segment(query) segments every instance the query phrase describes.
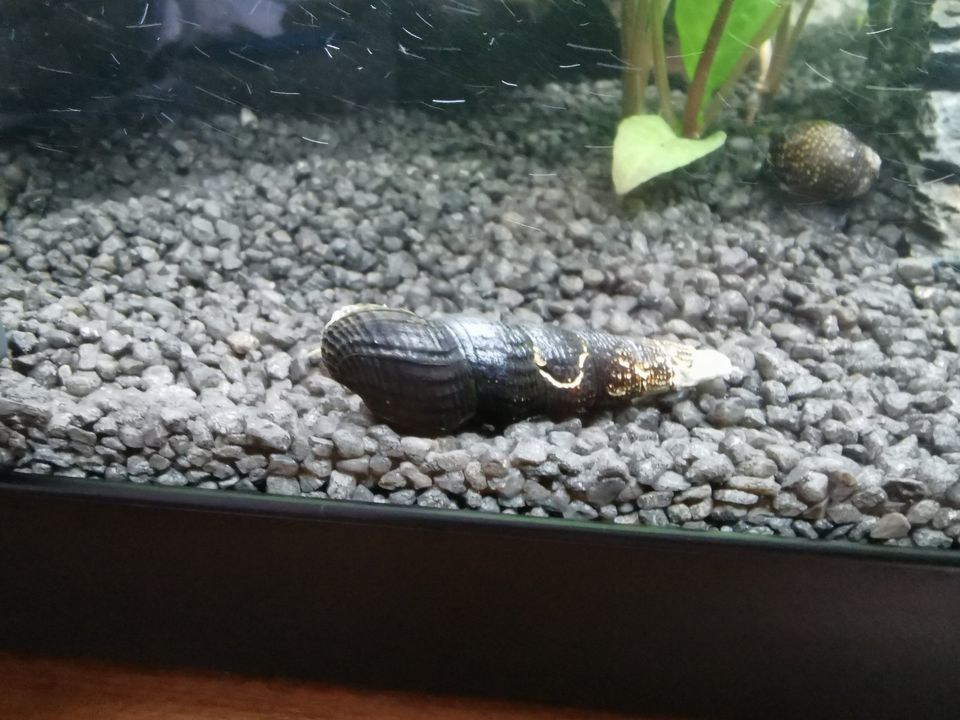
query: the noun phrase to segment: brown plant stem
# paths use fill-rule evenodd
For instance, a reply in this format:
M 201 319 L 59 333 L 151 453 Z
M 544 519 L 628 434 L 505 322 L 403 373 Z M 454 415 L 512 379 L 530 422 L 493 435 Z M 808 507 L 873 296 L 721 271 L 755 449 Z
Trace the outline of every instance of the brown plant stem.
M 791 23 L 791 6 L 788 4 L 788 10 L 783 16 L 772 41 L 772 51 L 769 66 L 765 74 L 758 81 L 758 91 L 761 96 L 767 96 L 773 93 L 771 89 L 775 84 L 779 85 L 778 77 L 782 73 L 786 63 L 785 50 L 789 43 Z
M 723 0 L 712 23 L 703 52 L 698 62 L 694 77 L 689 88 L 687 100 L 683 117 L 683 136 L 689 138 L 695 138 L 699 136 L 700 130 L 698 119 L 703 102 L 710 70 L 721 38 L 732 8 L 734 0 Z
M 770 15 L 751 40 L 748 47 L 739 58 L 728 78 L 720 88 L 715 93 L 704 114 L 704 126 L 711 125 L 718 115 L 723 98 L 729 95 L 745 70 L 749 63 L 759 51 L 760 47 L 772 33 L 775 27 L 779 28 L 782 24 L 784 18 L 789 16 L 789 2 L 782 2 Z
M 761 102 L 779 92 L 785 71 L 805 25 L 816 0 L 806 0 L 797 19 L 796 25 L 790 31 L 790 13 L 784 16 L 783 22 L 777 30 L 777 35 L 773 43 L 773 58 L 770 63 L 770 70 L 760 84 L 759 90 Z
M 648 31 L 650 10 L 649 0 L 624 0 L 622 7 L 622 39 L 624 58 L 623 91 L 623 103 L 622 110 L 623 118 L 646 112 L 645 92 L 649 74 L 650 64 L 649 35 Z
M 815 0 L 806 0 L 805 4 L 791 33 L 786 52 L 786 57 L 784 63 L 784 67 L 791 56 L 798 42 L 800 35 L 804 28 L 808 17 L 815 3 Z
M 651 28 L 654 74 L 660 105 L 660 113 L 666 122 L 672 126 L 675 122 L 675 115 L 673 109 L 667 69 L 663 27 L 666 8 L 666 0 L 653 0 L 653 4 Z

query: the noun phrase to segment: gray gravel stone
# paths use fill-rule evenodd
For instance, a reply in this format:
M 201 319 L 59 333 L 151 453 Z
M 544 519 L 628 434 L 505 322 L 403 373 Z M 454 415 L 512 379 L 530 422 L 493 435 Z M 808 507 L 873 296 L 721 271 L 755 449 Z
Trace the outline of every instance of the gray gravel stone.
M 457 509 L 456 503 L 438 488 L 429 488 L 417 497 L 416 504 L 421 507 L 439 509 Z
M 341 500 L 345 500 L 350 498 L 357 486 L 357 480 L 351 475 L 334 470 L 331 474 L 327 483 L 327 490 L 328 496 L 332 499 Z
M 960 507 L 960 481 L 954 480 L 948 484 L 947 488 L 943 493 L 943 499 L 948 503 L 955 507 Z
M 290 355 L 285 352 L 280 351 L 269 357 L 266 362 L 265 367 L 268 376 L 274 380 L 285 380 L 289 375 L 292 359 Z
M 185 367 L 185 375 L 191 388 L 198 393 L 207 388 L 215 388 L 225 381 L 225 376 L 218 370 L 199 362 L 188 362 Z
M 171 469 L 157 476 L 155 482 L 159 485 L 165 485 L 168 487 L 184 487 L 187 483 L 187 479 L 185 475 L 177 470 Z M 127 469 L 129 472 L 130 468 L 128 463 Z
M 768 458 L 759 453 L 754 452 L 737 464 L 736 470 L 743 475 L 759 478 L 769 478 L 774 476 L 778 472 L 778 467 L 775 461 Z
M 929 259 L 911 257 L 898 259 L 895 264 L 895 268 L 898 276 L 906 285 L 910 286 L 930 283 L 934 278 L 934 269 L 933 265 Z
M 63 382 L 65 390 L 71 395 L 78 397 L 82 397 L 87 396 L 102 385 L 102 380 L 96 373 L 90 372 L 81 371 L 71 374 L 66 377 Z
M 539 483 L 533 480 L 528 480 L 524 483 L 523 490 L 523 498 L 526 504 L 532 507 L 542 506 L 547 504 L 551 496 L 550 491 L 545 487 Z
M 689 429 L 702 425 L 704 420 L 704 415 L 691 400 L 686 400 L 678 403 L 673 407 L 672 412 L 675 419 L 685 427 Z
M 728 503 L 738 505 L 753 505 L 759 501 L 759 497 L 757 494 L 735 489 L 719 489 L 714 492 L 714 498 L 717 502 Z
M 940 509 L 940 505 L 937 501 L 929 499 L 925 499 L 919 501 L 911 506 L 906 514 L 907 520 L 914 526 L 925 525 L 932 521 Z
M 953 428 L 938 424 L 933 427 L 932 435 L 932 439 L 935 450 L 939 453 L 955 453 L 960 452 L 960 434 Z
M 960 521 L 960 509 L 942 507 L 937 512 L 932 520 L 931 525 L 936 529 L 945 529 L 950 527 Z
M 291 446 L 292 438 L 287 431 L 272 421 L 257 417 L 251 417 L 246 420 L 246 443 L 252 445 L 258 445 L 274 450 L 285 451 Z
M 730 489 L 744 492 L 760 496 L 775 497 L 780 491 L 780 486 L 776 481 L 771 478 L 763 478 L 738 475 L 728 478 L 726 485 Z
M 415 465 L 409 461 L 405 461 L 400 464 L 399 469 L 410 485 L 417 489 L 424 489 L 430 487 L 433 481 L 430 477 L 424 473 Z
M 101 345 L 103 350 L 114 357 L 119 357 L 131 347 L 132 342 L 131 338 L 116 331 L 110 328 L 101 338 Z
M 347 459 L 352 458 L 359 458 L 365 456 L 364 437 L 362 433 L 358 428 L 350 427 L 346 427 L 336 430 L 333 434 L 332 440 L 339 457 Z
M 763 400 L 767 405 L 778 406 L 785 406 L 789 401 L 789 397 L 786 385 L 776 380 L 768 380 L 761 383 L 760 393 Z
M 637 500 L 637 507 L 641 510 L 648 510 L 660 508 L 666 508 L 671 505 L 673 498 L 673 493 L 664 491 L 654 491 L 641 495 Z
M 295 477 L 270 475 L 266 479 L 266 491 L 270 494 L 293 496 L 300 495 L 301 490 L 299 481 Z
M 939 548 L 943 549 L 951 547 L 955 541 L 942 531 L 930 528 L 923 527 L 916 530 L 912 533 L 912 538 L 914 542 L 918 547 L 927 548 Z
M 801 482 L 797 491 L 797 495 L 801 500 L 809 505 L 818 503 L 826 499 L 829 485 L 829 479 L 825 474 L 814 471 L 810 471 Z
M 879 521 L 878 517 L 867 516 L 853 527 L 848 534 L 849 538 L 854 541 L 861 541 L 868 537 Z
M 415 491 L 411 489 L 401 489 L 390 493 L 388 497 L 391 504 L 402 505 L 412 505 L 416 502 L 417 496 Z
M 903 514 L 896 512 L 891 512 L 882 516 L 870 532 L 870 537 L 874 539 L 893 539 L 905 537 L 910 532 L 911 526 L 910 522 Z
M 786 445 L 774 443 L 766 446 L 764 450 L 768 457 L 773 460 L 781 471 L 788 472 L 792 470 L 797 466 L 803 456 L 796 448 Z
M 592 459 L 591 470 L 593 474 L 600 478 L 611 477 L 621 478 L 625 479 L 630 477 L 629 469 L 625 461 L 612 449 L 607 448 L 592 454 L 591 459 Z
M 563 512 L 564 517 L 571 519 L 584 520 L 592 520 L 597 518 L 599 514 L 597 510 L 585 502 L 578 500 L 572 500 Z
M 791 492 L 782 492 L 777 495 L 773 502 L 773 506 L 777 513 L 786 518 L 795 517 L 806 511 L 808 506 L 801 501 Z
M 341 472 L 351 474 L 360 477 L 364 477 L 368 476 L 370 472 L 369 467 L 369 458 L 365 456 L 364 457 L 341 460 L 337 461 L 335 465 L 336 469 Z
M 459 495 L 464 494 L 467 488 L 463 471 L 459 470 L 444 473 L 438 476 L 434 479 L 435 485 L 448 494 Z
M 524 483 L 523 475 L 517 470 L 511 468 L 503 477 L 488 478 L 488 485 L 489 489 L 503 499 L 510 499 L 519 495 L 523 489 Z
M 894 392 L 885 396 L 882 402 L 883 410 L 891 417 L 898 418 L 906 412 L 910 405 L 912 397 L 908 393 L 902 392 Z
M 445 452 L 437 453 L 431 456 L 429 454 L 427 459 L 429 467 L 435 467 L 442 472 L 462 472 L 470 460 L 469 454 L 464 450 L 453 450 Z
M 240 356 L 245 356 L 254 350 L 259 346 L 259 341 L 254 335 L 248 332 L 237 330 L 226 335 L 226 342 L 234 353 Z
M 84 344 L 79 346 L 78 351 L 78 362 L 77 366 L 80 371 L 91 371 L 96 369 L 99 356 L 99 351 L 96 345 L 90 344 Z
M 548 452 L 548 445 L 538 438 L 528 437 L 520 440 L 510 455 L 510 461 L 516 465 L 538 465 L 546 461 Z
M 404 436 L 400 442 L 400 448 L 403 454 L 413 462 L 423 462 L 427 454 L 434 446 L 434 441 L 424 438 L 409 436 Z
M 803 368 L 789 357 L 784 351 L 777 349 L 764 349 L 755 353 L 757 369 L 764 380 L 774 380 L 787 386 L 804 373 Z
M 740 424 L 743 420 L 746 412 L 746 408 L 742 400 L 738 398 L 727 398 L 717 402 L 710 411 L 707 416 L 709 421 L 713 424 L 719 427 L 728 427 Z
M 813 396 L 823 386 L 823 381 L 816 377 L 809 375 L 801 375 L 788 384 L 787 391 L 788 397 L 792 400 L 807 398 Z
M 827 508 L 827 517 L 834 523 L 838 525 L 851 524 L 857 523 L 861 521 L 863 516 L 862 512 L 850 502 L 842 502 Z
M 671 471 L 665 471 L 652 484 L 653 488 L 658 491 L 681 492 L 686 490 L 692 486 L 678 473 Z
M 804 520 L 795 520 L 793 523 L 793 528 L 797 536 L 810 540 L 816 540 L 819 536 L 815 528 L 808 522 Z
M 407 480 L 403 474 L 398 469 L 388 471 L 382 474 L 377 481 L 377 485 L 385 490 L 390 491 L 398 490 L 404 488 L 407 484 Z
M 592 504 L 599 507 L 613 502 L 621 493 L 626 486 L 626 481 L 618 477 L 605 477 L 596 480 L 590 484 L 586 492 L 587 500 Z
M 823 434 L 824 440 L 829 443 L 835 443 L 844 445 L 848 445 L 856 443 L 858 439 L 858 435 L 857 431 L 850 428 L 845 424 L 839 421 L 831 419 L 826 419 L 821 423 L 820 428 Z
M 686 479 L 695 484 L 701 484 L 722 481 L 733 475 L 735 469 L 732 463 L 726 456 L 717 453 L 696 460 L 688 469 L 685 475 Z

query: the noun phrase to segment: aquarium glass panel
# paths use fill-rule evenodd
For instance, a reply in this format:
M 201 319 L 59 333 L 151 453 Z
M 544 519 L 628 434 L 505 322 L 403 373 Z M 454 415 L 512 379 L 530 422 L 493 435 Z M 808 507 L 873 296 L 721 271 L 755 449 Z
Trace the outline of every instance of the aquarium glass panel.
M 805 538 L 812 541 L 957 549 L 960 528 L 960 2 L 934 0 L 4 0 L 0 25 L 0 471 L 26 477 L 57 475 L 106 490 L 114 483 L 166 486 L 204 493 L 297 496 L 302 503 L 374 503 L 589 523 Z

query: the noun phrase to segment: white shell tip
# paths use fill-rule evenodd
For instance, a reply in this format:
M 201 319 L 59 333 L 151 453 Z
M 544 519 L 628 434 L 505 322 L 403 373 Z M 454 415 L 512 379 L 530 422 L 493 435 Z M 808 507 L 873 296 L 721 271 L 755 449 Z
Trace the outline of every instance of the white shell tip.
M 710 349 L 695 349 L 691 355 L 689 364 L 677 370 L 675 381 L 677 387 L 692 387 L 702 382 L 719 378 L 726 378 L 733 372 L 733 366 L 731 360 L 721 352 Z

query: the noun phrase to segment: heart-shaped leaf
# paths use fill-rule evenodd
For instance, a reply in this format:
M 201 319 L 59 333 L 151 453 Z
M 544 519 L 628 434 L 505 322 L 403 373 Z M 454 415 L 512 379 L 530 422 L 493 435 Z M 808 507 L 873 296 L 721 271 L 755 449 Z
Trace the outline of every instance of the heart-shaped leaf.
M 620 121 L 613 147 L 612 175 L 615 191 L 622 196 L 651 178 L 689 164 L 721 147 L 727 137 L 721 130 L 703 139 L 690 139 L 678 137 L 668 123 L 659 115 L 635 115 Z

